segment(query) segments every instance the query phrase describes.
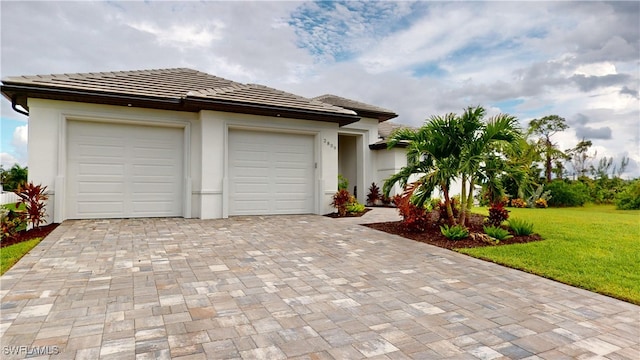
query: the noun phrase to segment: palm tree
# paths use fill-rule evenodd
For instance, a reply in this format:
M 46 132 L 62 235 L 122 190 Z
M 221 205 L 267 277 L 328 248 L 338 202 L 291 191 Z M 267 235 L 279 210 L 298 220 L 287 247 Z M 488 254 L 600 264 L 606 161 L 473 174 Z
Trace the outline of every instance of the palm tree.
M 497 175 L 506 171 L 498 167 L 505 160 L 504 153 L 508 151 L 515 151 L 519 146 L 522 136 L 515 117 L 504 114 L 497 115 L 484 122 L 485 110 L 481 106 L 467 108 L 461 117 L 451 113 L 444 116 L 434 116 L 418 130 L 403 129 L 393 133 L 388 144 L 390 148 L 401 142 L 408 142 L 407 166 L 386 180 L 383 189 L 387 196 L 394 185 L 399 182 L 404 188 L 411 178 L 419 177 L 412 188 L 412 203 L 421 207 L 430 197 L 436 187 L 442 191 L 450 225 L 465 224 L 473 202 L 473 191 L 477 182 L 497 184 Z M 450 191 L 451 181 L 459 177 L 462 183 L 461 194 L 461 208 L 459 219 L 454 218 L 451 206 Z
M 495 190 L 500 189 L 497 176 L 506 170 L 504 166 L 506 158 L 503 154 L 518 151 L 523 136 L 518 125 L 517 119 L 513 116 L 505 114 L 499 114 L 490 118 L 486 123 L 482 122 L 485 112 L 483 108 L 478 106 L 474 108 L 469 107 L 461 117 L 459 121 L 472 125 L 462 125 L 466 130 L 463 137 L 464 141 L 462 144 L 460 173 L 462 186 L 461 193 L 461 208 L 459 220 L 459 224 L 466 224 L 473 202 L 473 193 L 477 179 L 483 179 L 488 183 L 493 184 Z
M 398 172 L 387 179 L 384 184 L 383 191 L 388 197 L 392 187 L 398 182 L 404 188 L 414 176 L 419 178 L 413 182 L 416 186 L 412 187 L 413 191 L 410 195 L 414 204 L 422 207 L 430 197 L 434 189 L 438 188 L 442 191 L 450 225 L 455 224 L 449 191 L 452 180 L 458 175 L 460 147 L 458 136 L 459 129 L 457 116 L 452 113 L 444 116 L 432 116 L 427 123 L 417 130 L 401 129 L 393 133 L 389 141 L 388 147 L 391 148 L 402 142 L 408 143 L 407 154 L 407 165 Z
M 16 163 L 10 169 L 6 170 L 0 167 L 0 182 L 2 185 L 3 191 L 15 191 L 21 185 L 26 184 L 28 176 L 28 171 L 27 167 L 22 167 Z

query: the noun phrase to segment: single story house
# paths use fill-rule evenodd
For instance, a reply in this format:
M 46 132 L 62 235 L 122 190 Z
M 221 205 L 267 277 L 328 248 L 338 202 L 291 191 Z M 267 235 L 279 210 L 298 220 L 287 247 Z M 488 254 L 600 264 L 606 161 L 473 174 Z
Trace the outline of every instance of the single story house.
M 66 219 L 147 217 L 223 218 L 236 215 L 300 214 L 306 213 L 323 214 L 334 211 L 330 206 L 332 195 L 336 192 L 338 173 L 347 177 L 360 202 L 365 202 L 369 185 L 375 181 L 380 187 L 384 179 L 407 163 L 402 149 L 387 150 L 378 132 L 383 123 L 397 116 L 393 111 L 332 95 L 326 95 L 311 99 L 260 85 L 239 83 L 192 69 L 168 69 L 7 77 L 2 80 L 1 93 L 12 102 L 13 109 L 29 116 L 28 164 L 30 181 L 48 186 L 50 197 L 47 208 L 50 221 L 60 222 Z

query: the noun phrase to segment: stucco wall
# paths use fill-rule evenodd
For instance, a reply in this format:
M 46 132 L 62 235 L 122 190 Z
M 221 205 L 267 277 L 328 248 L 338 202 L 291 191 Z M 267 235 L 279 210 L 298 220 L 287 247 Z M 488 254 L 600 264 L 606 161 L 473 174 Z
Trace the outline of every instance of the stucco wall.
M 249 128 L 255 130 L 304 133 L 314 135 L 315 183 L 315 213 L 320 214 L 332 212 L 331 198 L 337 188 L 338 124 L 331 123 L 210 111 L 195 113 L 169 111 L 36 99 L 29 99 L 29 179 L 48 187 L 50 198 L 47 208 L 49 221 L 61 222 L 65 217 L 64 201 L 66 174 L 66 124 L 68 120 L 78 120 L 155 125 L 159 124 L 182 127 L 185 132 L 185 192 L 184 197 L 185 217 L 219 218 L 228 216 L 227 151 L 227 136 L 230 128 Z M 365 130 L 358 130 L 367 141 L 369 137 Z

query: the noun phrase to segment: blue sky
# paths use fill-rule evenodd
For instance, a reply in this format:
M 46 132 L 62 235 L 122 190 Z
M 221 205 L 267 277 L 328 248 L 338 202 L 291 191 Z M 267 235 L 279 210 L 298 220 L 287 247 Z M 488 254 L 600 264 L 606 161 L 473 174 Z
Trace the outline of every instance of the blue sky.
M 309 97 L 331 93 L 391 109 L 401 115 L 393 121 L 419 127 L 428 116 L 460 111 L 470 105 L 484 105 L 490 114 L 506 112 L 518 117 L 524 127 L 531 119 L 555 113 L 565 118 L 571 128 L 554 138 L 561 150 L 572 147 L 584 137 L 592 140 L 599 156 L 632 157 L 627 176 L 640 176 L 639 125 L 640 5 L 636 2 L 413 2 L 409 1 L 275 2 L 111 2 L 1 2 L 1 76 L 179 67 L 189 67 L 241 82 L 262 84 Z M 16 161 L 27 166 L 26 146 L 23 140 L 25 117 L 12 111 L 9 101 L 2 100 L 1 164 L 8 166 Z

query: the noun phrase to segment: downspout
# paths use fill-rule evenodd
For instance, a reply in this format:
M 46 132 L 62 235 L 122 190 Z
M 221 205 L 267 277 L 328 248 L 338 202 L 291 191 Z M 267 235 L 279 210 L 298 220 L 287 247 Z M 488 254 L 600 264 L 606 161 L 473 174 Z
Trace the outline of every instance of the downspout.
M 12 96 L 12 109 L 15 111 L 24 115 L 29 116 L 29 114 L 28 112 L 17 108 L 17 104 L 16 97 L 15 95 L 13 98 Z

